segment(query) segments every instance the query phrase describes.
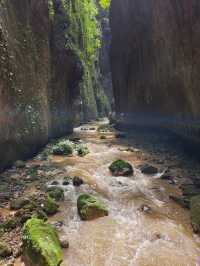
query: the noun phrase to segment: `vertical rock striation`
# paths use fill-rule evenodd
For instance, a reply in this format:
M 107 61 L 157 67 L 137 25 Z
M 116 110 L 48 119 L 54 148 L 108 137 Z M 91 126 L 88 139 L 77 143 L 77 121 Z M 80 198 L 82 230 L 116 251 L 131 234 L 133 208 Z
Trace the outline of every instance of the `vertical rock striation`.
M 200 2 L 196 0 L 187 1 L 169 0 L 164 1 L 156 0 L 113 0 L 111 4 L 111 17 L 112 39 L 111 57 L 112 67 L 113 84 L 116 104 L 117 114 L 124 113 L 121 116 L 124 122 L 131 124 L 137 123 L 148 124 L 163 124 L 182 132 L 193 134 L 198 138 L 198 122 L 200 111 L 200 107 L 199 103 L 200 99 L 200 49 Z

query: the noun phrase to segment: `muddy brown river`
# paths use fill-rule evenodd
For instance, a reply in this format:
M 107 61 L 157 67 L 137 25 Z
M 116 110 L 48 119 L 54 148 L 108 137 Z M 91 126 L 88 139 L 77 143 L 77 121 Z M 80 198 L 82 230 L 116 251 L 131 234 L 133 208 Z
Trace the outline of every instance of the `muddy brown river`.
M 94 130 L 81 130 L 81 127 L 75 129 L 75 135 L 79 137 L 87 143 L 90 153 L 86 156 L 82 158 L 77 156 L 69 157 L 55 156 L 51 158 L 51 162 L 65 170 L 67 175 L 72 176 L 81 176 L 84 180 L 85 184 L 79 187 L 75 187 L 71 185 L 63 187 L 65 190 L 65 200 L 61 207 L 61 211 L 50 219 L 51 222 L 60 221 L 64 221 L 64 225 L 58 234 L 66 236 L 69 241 L 69 249 L 64 250 L 64 259 L 63 266 L 196 266 L 200 265 L 200 239 L 193 232 L 190 223 L 189 212 L 178 205 L 169 199 L 169 194 L 178 195 L 180 192 L 177 187 L 169 184 L 167 182 L 160 179 L 161 173 L 154 176 L 148 176 L 141 174 L 137 166 L 142 162 L 138 155 L 140 151 L 125 151 L 126 146 L 131 144 L 131 140 L 127 139 L 116 139 L 113 133 L 106 133 L 107 139 L 100 139 L 101 134 Z M 77 213 L 76 201 L 79 194 L 86 192 L 98 197 L 108 206 L 109 212 L 109 216 L 87 222 L 81 221 Z M 110 163 L 119 158 L 124 159 L 131 163 L 134 167 L 135 172 L 133 177 L 113 177 L 108 169 Z M 97 127 L 96 123 L 83 126 L 86 128 Z M 23 265 L 19 260 L 15 266 Z M 61 184 L 62 180 L 57 179 Z

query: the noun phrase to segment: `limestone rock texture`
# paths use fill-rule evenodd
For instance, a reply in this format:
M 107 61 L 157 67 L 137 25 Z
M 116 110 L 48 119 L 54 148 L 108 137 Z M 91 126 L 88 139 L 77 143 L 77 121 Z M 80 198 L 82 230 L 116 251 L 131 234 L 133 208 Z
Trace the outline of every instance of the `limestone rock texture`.
M 197 139 L 199 134 L 198 120 L 200 112 L 200 74 L 200 2 L 196 0 L 189 1 L 185 0 L 180 1 L 176 0 L 172 1 L 168 0 L 164 1 L 156 0 L 113 0 L 111 3 L 111 10 L 110 14 L 111 22 L 112 39 L 111 50 L 111 63 L 113 84 L 116 106 L 118 117 L 123 123 L 132 124 L 162 124 L 186 136 L 191 136 Z
M 92 53 L 89 45 L 91 41 L 91 34 L 88 30 L 88 25 L 83 25 L 87 18 L 93 15 L 91 26 L 94 32 L 99 32 L 99 39 L 101 33 L 96 21 L 95 4 L 94 0 L 89 0 L 90 8 L 83 10 L 87 6 L 86 1 L 72 0 L 0 0 L 0 170 L 19 159 L 23 160 L 37 152 L 39 148 L 46 144 L 50 138 L 58 137 L 71 132 L 75 123 L 86 120 L 96 118 L 99 114 L 98 105 L 108 105 L 107 99 L 101 86 L 98 76 L 98 47 L 93 47 Z M 90 65 L 87 65 L 88 57 L 86 56 L 90 51 Z M 101 113 L 106 112 L 106 106 Z

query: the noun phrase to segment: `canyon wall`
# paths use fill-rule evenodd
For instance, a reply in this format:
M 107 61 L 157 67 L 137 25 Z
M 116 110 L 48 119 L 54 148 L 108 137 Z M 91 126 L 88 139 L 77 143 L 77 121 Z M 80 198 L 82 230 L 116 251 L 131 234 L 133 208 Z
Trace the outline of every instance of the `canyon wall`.
M 195 138 L 199 139 L 200 90 L 200 2 L 196 0 L 167 0 L 163 1 L 157 0 L 113 0 L 111 3 L 111 20 L 112 40 L 111 57 L 113 84 L 118 117 L 122 123 L 133 124 L 148 124 L 152 125 L 157 124 L 166 126 L 180 133 L 190 136 L 193 134 Z
M 102 37 L 96 18 L 96 3 L 92 0 L 18 0 L 0 0 L 0 170 L 10 165 L 17 159 L 24 159 L 32 155 L 51 138 L 61 136 L 72 131 L 74 123 L 94 118 L 100 114 L 105 114 L 109 108 L 107 98 L 102 90 L 98 73 L 99 69 L 98 54 L 99 45 L 98 40 Z M 87 28 L 86 22 L 88 18 L 92 18 L 92 28 Z M 90 46 L 93 39 L 94 46 Z M 98 105 L 102 106 L 99 112 Z M 89 3 L 90 9 L 86 8 Z

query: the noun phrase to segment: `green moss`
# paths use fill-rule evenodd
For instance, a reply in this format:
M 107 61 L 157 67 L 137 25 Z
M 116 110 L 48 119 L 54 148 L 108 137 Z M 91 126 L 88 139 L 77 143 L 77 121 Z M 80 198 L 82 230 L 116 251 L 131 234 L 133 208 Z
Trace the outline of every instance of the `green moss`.
M 22 235 L 23 243 L 24 254 L 29 261 L 30 261 L 30 265 L 47 266 L 59 266 L 62 261 L 62 252 L 59 239 L 57 234 L 55 230 L 51 225 L 41 220 L 35 218 L 31 218 L 33 219 L 28 220 L 24 226 Z
M 81 195 L 80 195 L 77 201 L 77 204 L 78 212 L 82 220 L 91 220 L 108 215 L 108 211 L 105 205 L 99 200 L 92 196 L 88 194 L 83 194 Z
M 118 176 L 128 176 L 133 174 L 133 169 L 131 165 L 127 162 L 123 160 L 117 160 L 113 162 L 109 167 L 109 168 L 113 175 Z
M 87 146 L 83 144 L 79 144 L 78 146 L 77 144 L 76 151 L 77 149 L 77 154 L 82 157 L 86 156 L 89 152 L 89 150 Z
M 73 147 L 71 142 L 67 141 L 60 141 L 60 142 L 53 146 L 53 147 L 52 151 L 54 155 L 71 155 L 73 152 Z
M 49 196 L 57 201 L 65 200 L 64 199 L 64 190 L 62 188 L 55 186 L 51 187 L 50 186 L 47 190 Z
M 52 19 L 53 20 L 55 13 L 54 7 L 53 0 L 48 0 L 48 4 L 49 12 L 50 19 Z
M 99 0 L 99 2 L 100 6 L 104 9 L 108 9 L 110 6 L 110 4 L 111 0 Z
M 57 203 L 56 204 L 55 200 L 50 197 L 47 197 L 47 198 L 44 202 L 42 207 L 44 211 L 47 215 L 52 215 L 58 212 L 58 207 L 59 207 Z
M 62 0 L 63 6 L 66 16 L 66 20 L 69 26 L 66 31 L 66 37 L 67 41 L 66 48 L 72 51 L 76 56 L 79 60 L 81 64 L 83 72 L 82 80 L 79 85 L 82 101 L 82 113 L 86 119 L 96 117 L 99 111 L 99 105 L 103 111 L 104 110 L 109 108 L 108 100 L 101 86 L 99 78 L 100 74 L 98 68 L 99 53 L 99 49 L 101 46 L 101 33 L 100 26 L 97 20 L 98 13 L 98 9 L 95 0 Z

